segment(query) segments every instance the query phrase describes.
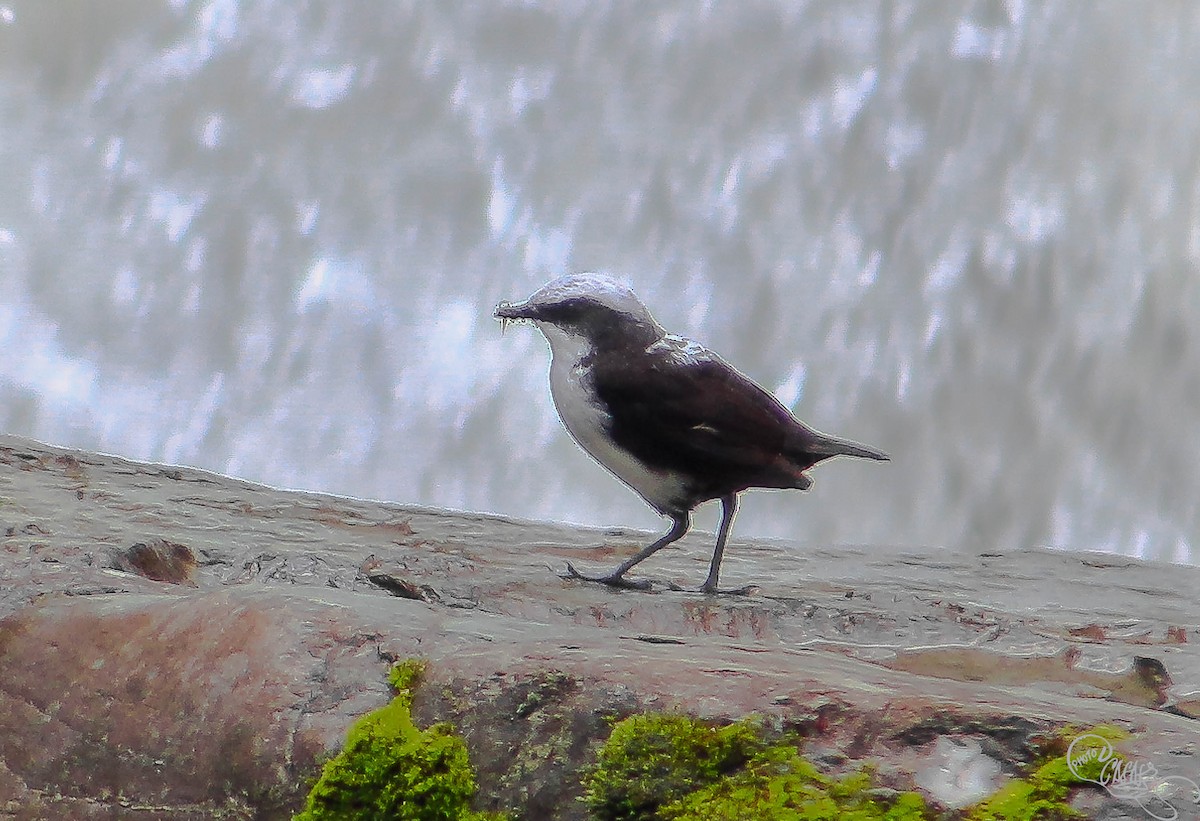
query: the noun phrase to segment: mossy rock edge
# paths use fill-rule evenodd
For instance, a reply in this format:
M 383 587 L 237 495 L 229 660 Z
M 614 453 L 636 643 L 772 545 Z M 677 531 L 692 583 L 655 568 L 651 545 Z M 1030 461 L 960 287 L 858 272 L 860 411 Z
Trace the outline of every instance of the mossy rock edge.
M 351 818 L 367 821 L 502 821 L 507 816 L 473 811 L 469 806 L 477 787 L 465 743 L 455 735 L 451 726 L 442 722 L 423 730 L 414 725 L 411 714 L 413 691 L 424 673 L 424 663 L 410 658 L 395 665 L 389 673 L 389 681 L 398 693 L 389 704 L 358 719 L 349 731 L 344 749 L 326 763 L 308 798 L 305 808 L 293 821 L 328 821 Z

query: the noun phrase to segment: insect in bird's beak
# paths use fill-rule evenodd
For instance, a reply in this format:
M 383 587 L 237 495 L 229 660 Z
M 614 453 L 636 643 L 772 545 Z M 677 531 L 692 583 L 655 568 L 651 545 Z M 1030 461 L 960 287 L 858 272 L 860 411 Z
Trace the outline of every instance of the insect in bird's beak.
M 493 315 L 501 321 L 501 330 L 503 335 L 510 323 L 519 321 L 520 317 L 513 315 L 514 304 L 510 302 L 501 302 L 497 307 Z

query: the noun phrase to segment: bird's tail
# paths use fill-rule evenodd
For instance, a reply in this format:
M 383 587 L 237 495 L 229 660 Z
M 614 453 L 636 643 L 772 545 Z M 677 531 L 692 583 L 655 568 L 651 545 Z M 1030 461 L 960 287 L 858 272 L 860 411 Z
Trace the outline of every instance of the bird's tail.
M 813 431 L 813 439 L 803 444 L 803 450 L 809 454 L 822 459 L 837 456 L 851 456 L 882 461 L 891 460 L 887 454 L 877 449 L 849 440 L 829 436 Z

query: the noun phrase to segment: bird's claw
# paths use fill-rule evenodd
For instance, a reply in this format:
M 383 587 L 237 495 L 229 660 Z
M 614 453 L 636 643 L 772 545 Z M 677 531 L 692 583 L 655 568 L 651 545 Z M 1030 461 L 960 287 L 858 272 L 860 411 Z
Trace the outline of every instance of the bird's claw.
M 566 564 L 567 572 L 561 577 L 596 583 L 620 589 L 629 589 L 646 591 L 651 589 L 651 582 L 644 580 L 630 580 L 618 575 L 598 576 L 587 576 L 578 572 L 570 562 Z
M 758 585 L 751 584 L 735 589 L 720 589 L 714 586 L 704 585 L 700 588 L 700 592 L 709 595 L 718 595 L 741 596 L 751 595 L 760 589 Z

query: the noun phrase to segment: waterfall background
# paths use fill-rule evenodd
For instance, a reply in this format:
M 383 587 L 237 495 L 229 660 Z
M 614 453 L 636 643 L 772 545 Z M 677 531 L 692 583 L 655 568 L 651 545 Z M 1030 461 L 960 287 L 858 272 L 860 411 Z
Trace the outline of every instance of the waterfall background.
M 725 3 L 525 2 L 338 4 L 260 0 L 8 1 L 0 16 L 0 429 L 58 444 L 201 467 L 285 487 L 584 523 L 660 528 L 658 517 L 574 447 L 559 426 L 546 391 L 546 346 L 531 328 L 500 330 L 490 311 L 564 271 L 601 270 L 628 279 L 667 329 L 696 337 L 770 389 L 812 426 L 889 450 L 889 465 L 837 461 L 816 469 L 812 493 L 748 493 L 734 537 L 1007 550 L 1038 545 L 1196 562 L 1200 370 L 1200 9 L 1189 4 L 970 2 Z

